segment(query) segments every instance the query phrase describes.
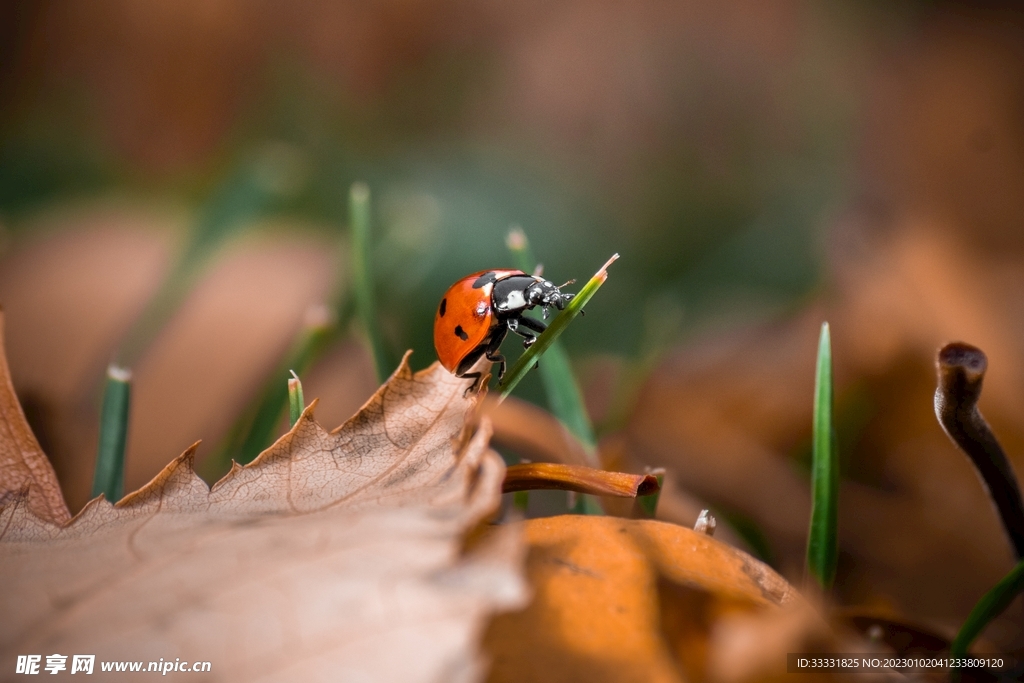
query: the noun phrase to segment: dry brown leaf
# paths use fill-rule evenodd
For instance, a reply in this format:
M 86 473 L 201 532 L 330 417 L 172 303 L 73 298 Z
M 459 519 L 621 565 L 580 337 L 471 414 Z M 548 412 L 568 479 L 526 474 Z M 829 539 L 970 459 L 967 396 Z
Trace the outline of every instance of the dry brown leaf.
M 485 648 L 494 660 L 490 681 L 528 681 L 546 683 L 557 681 L 622 682 L 672 682 L 702 677 L 712 625 L 722 616 L 734 612 L 757 612 L 799 599 L 792 587 L 768 567 L 749 556 L 701 533 L 658 521 L 568 515 L 530 520 L 522 524 L 529 548 L 527 571 L 536 597 L 524 611 L 497 616 L 486 633 Z
M 194 446 L 170 464 L 151 482 L 115 505 L 97 498 L 63 528 L 32 513 L 28 497 L 18 496 L 0 511 L 0 614 L 0 652 L 5 662 L 19 654 L 94 653 L 98 660 L 167 661 L 211 661 L 213 681 L 395 680 L 408 681 L 475 680 L 482 671 L 476 644 L 482 623 L 492 611 L 520 605 L 525 594 L 517 566 L 518 540 L 505 534 L 460 559 L 462 535 L 499 505 L 504 464 L 488 446 L 490 427 L 485 420 L 470 434 L 464 417 L 474 404 L 462 396 L 466 384 L 436 365 L 414 375 L 405 362 L 354 418 L 330 434 L 315 423 L 311 404 L 292 430 L 245 468 L 237 466 L 210 490 L 192 471 Z
M 6 504 L 16 496 L 21 497 L 27 510 L 39 518 L 55 524 L 62 524 L 68 521 L 70 514 L 64 501 L 53 469 L 39 445 L 27 423 L 10 380 L 4 348 L 4 318 L 0 311 L 0 505 Z

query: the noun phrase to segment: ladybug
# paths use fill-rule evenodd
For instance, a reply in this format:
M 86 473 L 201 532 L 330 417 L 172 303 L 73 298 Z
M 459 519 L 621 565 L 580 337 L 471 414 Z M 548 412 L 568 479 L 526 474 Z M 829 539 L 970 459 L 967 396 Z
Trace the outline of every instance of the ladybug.
M 560 287 L 538 276 L 529 275 L 519 270 L 485 270 L 467 276 L 454 283 L 443 296 L 436 313 L 434 324 L 434 345 L 441 364 L 458 377 L 470 378 L 475 380 L 466 393 L 479 387 L 481 372 L 469 372 L 481 357 L 499 364 L 498 380 L 503 377 L 506 366 L 505 359 L 498 351 L 508 331 L 524 336 L 524 348 L 528 348 L 546 328 L 544 322 L 523 315 L 528 310 L 541 305 L 546 319 L 551 306 L 561 310 L 575 295 L 561 292 Z

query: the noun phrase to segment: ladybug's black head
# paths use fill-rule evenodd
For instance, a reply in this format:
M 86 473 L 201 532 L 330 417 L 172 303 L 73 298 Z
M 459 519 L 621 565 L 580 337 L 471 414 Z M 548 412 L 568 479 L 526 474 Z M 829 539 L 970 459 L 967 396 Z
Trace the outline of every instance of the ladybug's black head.
M 526 300 L 528 307 L 539 306 L 546 308 L 553 306 L 560 310 L 564 309 L 566 304 L 573 298 L 574 294 L 563 294 L 558 287 L 549 281 L 540 279 L 531 284 L 524 292 L 524 297 Z

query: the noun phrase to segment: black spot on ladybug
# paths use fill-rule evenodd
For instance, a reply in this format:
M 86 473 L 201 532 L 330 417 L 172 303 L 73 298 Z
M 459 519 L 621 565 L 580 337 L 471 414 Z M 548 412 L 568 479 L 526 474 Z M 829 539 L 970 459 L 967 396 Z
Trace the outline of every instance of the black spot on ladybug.
M 454 330 L 455 334 L 463 341 L 467 341 L 469 337 L 467 333 L 463 329 L 460 324 Z
M 439 313 L 442 318 L 445 315 L 446 311 L 446 305 L 447 299 L 443 298 L 441 303 L 440 306 Z
M 485 273 L 479 277 L 477 279 L 472 286 L 472 288 L 477 289 L 494 282 L 497 278 L 496 274 L 493 270 L 489 272 Z

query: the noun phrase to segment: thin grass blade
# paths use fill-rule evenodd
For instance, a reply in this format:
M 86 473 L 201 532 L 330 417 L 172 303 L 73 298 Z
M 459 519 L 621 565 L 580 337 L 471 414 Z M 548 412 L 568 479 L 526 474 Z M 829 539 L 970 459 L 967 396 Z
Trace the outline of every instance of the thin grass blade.
M 130 413 L 131 373 L 128 369 L 112 365 L 108 368 L 101 413 L 99 443 L 92 492 L 93 497 L 103 494 L 110 502 L 117 502 L 123 495 L 123 482 L 124 462 Z
M 308 370 L 321 355 L 334 341 L 351 314 L 349 307 L 344 307 L 338 318 L 325 306 L 314 306 L 307 311 L 304 326 L 281 364 L 267 380 L 257 402 L 238 419 L 216 454 L 201 464 L 201 474 L 209 481 L 215 481 L 229 469 L 232 459 L 244 464 L 250 462 L 273 442 L 276 430 L 289 401 L 286 379 L 291 369 L 300 374 Z
M 370 189 L 365 183 L 357 182 L 352 185 L 349 194 L 349 217 L 352 234 L 352 255 L 353 287 L 357 312 L 371 348 L 378 381 L 382 383 L 390 376 L 397 364 L 387 351 L 380 332 L 371 260 L 370 238 L 371 234 L 371 214 Z
M 554 342 L 586 305 L 607 278 L 607 268 L 620 256 L 615 253 L 575 296 L 530 347 L 518 359 L 506 376 L 504 382 L 500 384 L 499 400 L 502 400 L 509 395 L 543 353 L 547 351 Z
M 822 325 L 819 341 L 816 372 L 813 421 L 812 490 L 812 509 L 807 551 L 807 567 L 809 572 L 825 590 L 829 589 L 834 581 L 838 558 L 838 457 L 832 416 L 833 404 L 832 358 L 829 326 L 827 322 Z
M 568 355 L 560 341 L 556 339 L 551 344 L 539 369 L 551 411 L 584 445 L 588 463 L 591 467 L 600 468 L 601 464 L 597 453 L 595 432 L 584 404 L 581 391 L 574 375 Z M 508 234 L 507 245 L 512 252 L 519 269 L 529 273 L 536 271 L 537 263 L 529 247 L 529 242 L 521 229 L 515 228 Z M 600 502 L 591 496 L 580 496 L 573 511 L 586 514 L 603 514 Z
M 599 467 L 600 463 L 596 453 L 596 440 L 594 430 L 584 405 L 581 392 L 571 367 L 568 355 L 560 340 L 555 340 L 551 345 L 539 370 L 541 374 L 551 412 L 586 446 L 589 464 L 593 467 Z M 536 271 L 537 262 L 530 248 L 529 242 L 521 228 L 514 228 L 508 235 L 507 244 L 519 269 L 528 273 Z
M 1002 613 L 1020 593 L 1024 592 L 1024 560 L 1022 560 L 994 587 L 981 598 L 972 610 L 951 644 L 950 655 L 954 658 L 961 658 L 966 655 L 970 646 L 990 622 Z
M 310 307 L 305 313 L 303 326 L 282 362 L 266 380 L 257 400 L 237 419 L 216 453 L 199 465 L 202 476 L 208 481 L 215 481 L 228 471 L 232 459 L 246 465 L 273 443 L 278 425 L 288 403 L 287 379 L 289 368 L 300 374 L 306 372 L 340 335 L 354 314 L 354 303 L 347 278 L 337 278 L 329 305 L 318 304 Z M 338 248 L 342 262 L 350 261 L 349 245 L 339 229 Z
M 305 407 L 303 392 L 301 381 L 295 371 L 291 370 L 290 372 L 292 376 L 288 379 L 287 384 L 289 407 L 289 425 L 294 426 L 299 419 Z
M 250 462 L 273 442 L 275 429 L 288 402 L 287 386 L 280 378 L 289 374 L 293 370 L 298 373 L 304 373 L 337 337 L 349 315 L 345 310 L 343 318 L 337 319 L 325 308 L 318 306 L 307 312 L 306 321 L 280 369 L 268 382 L 261 401 L 236 457 L 241 464 Z

